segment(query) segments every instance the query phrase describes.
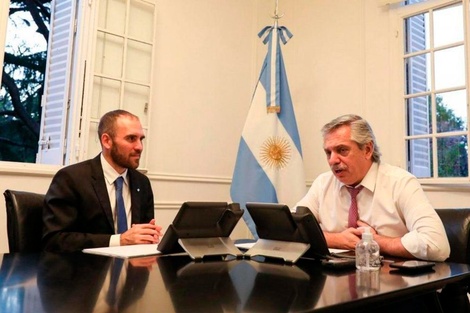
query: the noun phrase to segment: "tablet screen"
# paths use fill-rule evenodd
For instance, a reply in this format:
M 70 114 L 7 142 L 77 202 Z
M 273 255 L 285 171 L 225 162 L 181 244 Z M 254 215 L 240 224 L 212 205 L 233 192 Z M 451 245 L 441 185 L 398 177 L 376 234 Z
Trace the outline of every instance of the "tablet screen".
M 293 218 L 288 206 L 282 204 L 266 203 L 247 203 L 246 207 L 252 218 L 256 226 L 257 232 L 261 239 L 299 242 L 299 237 L 297 225 Z

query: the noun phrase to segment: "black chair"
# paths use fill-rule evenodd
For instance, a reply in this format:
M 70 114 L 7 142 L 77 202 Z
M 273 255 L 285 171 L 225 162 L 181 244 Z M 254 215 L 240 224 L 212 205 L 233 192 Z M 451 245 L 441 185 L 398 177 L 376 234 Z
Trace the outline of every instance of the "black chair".
M 469 242 L 470 236 L 470 208 L 458 208 L 454 209 L 435 209 L 441 219 L 444 225 L 449 242 L 451 250 L 450 256 L 446 261 L 458 263 L 463 263 L 470 264 L 470 246 Z
M 450 262 L 470 264 L 470 246 L 469 242 L 470 236 L 470 208 L 458 208 L 454 209 L 436 209 L 437 213 L 443 222 L 450 246 L 451 250 L 449 258 L 446 261 Z M 470 304 L 467 295 L 469 288 L 469 280 L 448 284 L 442 291 L 440 294 L 440 301 L 442 308 L 445 313 L 458 313 L 460 312 L 465 313 L 470 312 Z
M 45 195 L 30 192 L 10 190 L 5 190 L 4 195 L 6 204 L 7 218 L 7 229 L 9 248 L 10 253 L 17 252 L 41 252 L 41 241 L 43 228 L 42 213 L 43 204 Z

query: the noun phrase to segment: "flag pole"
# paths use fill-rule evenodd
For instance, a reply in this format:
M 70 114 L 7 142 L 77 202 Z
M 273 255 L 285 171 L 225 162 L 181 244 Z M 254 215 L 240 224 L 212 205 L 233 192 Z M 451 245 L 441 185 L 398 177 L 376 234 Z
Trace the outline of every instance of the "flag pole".
M 283 13 L 282 15 L 279 15 L 278 10 L 278 6 L 279 0 L 275 0 L 275 5 L 274 16 L 271 17 L 275 20 L 275 24 L 276 28 L 278 24 L 278 20 L 283 17 Z

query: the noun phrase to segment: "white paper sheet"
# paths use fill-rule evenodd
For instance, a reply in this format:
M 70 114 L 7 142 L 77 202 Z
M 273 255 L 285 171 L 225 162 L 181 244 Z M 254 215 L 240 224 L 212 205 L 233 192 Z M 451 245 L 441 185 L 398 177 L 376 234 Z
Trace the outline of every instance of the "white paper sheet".
M 161 252 L 157 250 L 158 244 L 141 244 L 139 245 L 133 245 L 112 247 L 90 248 L 82 250 L 85 253 L 101 255 L 113 257 L 126 258 L 130 258 L 134 257 L 154 255 L 161 254 Z

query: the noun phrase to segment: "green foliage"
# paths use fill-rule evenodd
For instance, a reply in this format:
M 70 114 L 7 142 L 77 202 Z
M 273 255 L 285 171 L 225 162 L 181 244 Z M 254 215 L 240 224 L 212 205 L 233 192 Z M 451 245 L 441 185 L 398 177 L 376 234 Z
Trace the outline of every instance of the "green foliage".
M 438 177 L 464 177 L 468 176 L 468 138 L 465 136 L 452 137 L 438 138 L 437 142 L 438 154 Z M 454 131 L 460 131 L 465 130 L 466 122 L 460 117 L 456 116 L 454 111 L 446 106 L 441 97 L 436 97 L 436 107 L 437 129 L 438 133 Z

